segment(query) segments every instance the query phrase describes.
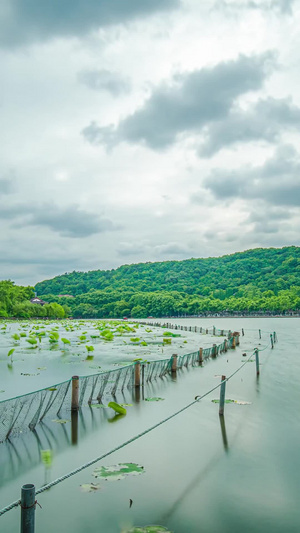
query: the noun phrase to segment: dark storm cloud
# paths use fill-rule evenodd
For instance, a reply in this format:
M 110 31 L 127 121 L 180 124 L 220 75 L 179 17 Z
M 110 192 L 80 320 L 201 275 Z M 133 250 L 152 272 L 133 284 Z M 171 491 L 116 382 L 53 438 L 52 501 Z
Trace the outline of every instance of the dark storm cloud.
M 218 200 L 222 200 L 239 198 L 260 200 L 261 199 L 271 205 L 280 206 L 299 207 L 300 203 L 300 157 L 293 147 L 289 145 L 278 148 L 274 156 L 266 161 L 264 165 L 257 167 L 250 166 L 231 171 L 218 169 L 214 170 L 205 181 L 205 185 Z M 191 199 L 197 203 L 197 194 Z
M 122 94 L 130 92 L 130 84 L 128 79 L 123 78 L 117 73 L 104 69 L 102 70 L 85 70 L 78 73 L 78 81 L 86 86 L 91 89 L 97 91 L 105 91 L 109 92 L 112 96 L 116 97 Z
M 108 147 L 124 140 L 131 143 L 144 143 L 154 149 L 158 150 L 163 149 L 175 142 L 177 137 L 181 134 L 201 131 L 204 126 L 227 117 L 236 99 L 247 92 L 259 90 L 270 71 L 274 66 L 274 54 L 269 52 L 258 56 L 240 56 L 235 60 L 220 63 L 211 68 L 205 68 L 186 74 L 179 75 L 173 78 L 171 83 L 162 85 L 156 88 L 142 107 L 120 122 L 116 129 L 110 126 L 100 127 L 94 121 L 82 131 L 83 136 L 92 144 L 106 143 Z
M 231 112 L 225 120 L 216 122 L 208 126 L 205 132 L 205 140 L 199 149 L 199 156 L 210 157 L 223 148 L 226 148 L 237 143 L 261 140 L 272 142 L 278 141 L 282 133 L 288 129 L 300 128 L 300 109 L 293 104 L 290 99 L 277 99 L 270 98 L 268 99 L 259 101 L 246 111 L 240 109 L 236 109 Z
M 0 217 L 3 219 L 13 221 L 13 226 L 17 228 L 22 228 L 28 226 L 46 227 L 64 237 L 79 238 L 87 237 L 94 234 L 109 231 L 113 231 L 119 229 L 112 221 L 104 217 L 99 216 L 83 210 L 75 205 L 61 208 L 54 205 L 33 206 L 22 204 L 17 205 L 7 206 L 0 206 Z
M 1 0 L 0 12 L 1 16 L 0 31 L 0 46 L 16 46 L 58 37 L 70 37 L 83 35 L 93 30 L 113 24 L 125 23 L 138 17 L 144 17 L 156 12 L 174 9 L 180 5 L 180 0 L 132 0 L 128 1 L 122 0 L 62 0 L 41 1 L 35 0 Z

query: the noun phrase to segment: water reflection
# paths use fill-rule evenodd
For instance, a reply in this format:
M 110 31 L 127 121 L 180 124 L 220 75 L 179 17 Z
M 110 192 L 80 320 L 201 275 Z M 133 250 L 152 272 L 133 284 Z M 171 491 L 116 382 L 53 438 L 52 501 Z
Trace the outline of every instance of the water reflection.
M 228 442 L 226 430 L 225 419 L 224 415 L 220 415 L 219 418 L 221 430 L 222 437 L 224 449 L 227 452 L 229 448 L 228 446 Z
M 0 444 L 0 488 L 14 478 L 22 475 L 42 462 L 42 456 L 41 452 L 46 450 L 51 451 L 52 455 L 57 455 L 70 446 L 79 446 L 86 437 L 105 428 L 107 422 L 114 423 L 123 419 L 125 415 L 119 415 L 111 416 L 112 412 L 106 406 L 111 399 L 111 395 L 102 398 L 103 403 L 87 405 L 78 411 L 69 411 L 66 415 L 66 419 L 58 418 L 56 420 L 44 419 L 31 431 L 27 431 L 9 439 Z M 141 405 L 145 398 L 151 396 L 157 396 L 162 387 L 166 393 L 166 385 L 171 383 L 171 378 L 164 377 L 151 382 L 147 382 L 144 387 L 134 387 L 130 390 L 119 391 L 114 399 L 117 403 Z M 45 480 L 49 475 L 49 468 L 45 474 Z

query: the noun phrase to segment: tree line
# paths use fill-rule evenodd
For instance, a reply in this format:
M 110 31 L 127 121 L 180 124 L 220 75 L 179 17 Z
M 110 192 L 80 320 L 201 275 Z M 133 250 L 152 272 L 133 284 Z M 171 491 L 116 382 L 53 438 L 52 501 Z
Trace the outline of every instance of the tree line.
M 36 284 L 35 289 L 42 298 L 50 303 L 59 301 L 74 317 L 95 318 L 113 317 L 182 316 L 186 315 L 229 314 L 248 314 L 255 313 L 280 314 L 292 311 L 296 312 L 300 310 L 300 247 L 291 246 L 282 248 L 261 248 L 219 257 L 178 261 L 170 261 L 124 265 L 114 270 L 82 272 L 74 271 Z
M 44 305 L 34 304 L 30 301 L 35 295 L 33 287 L 16 286 L 11 280 L 0 281 L 0 317 L 5 318 L 9 318 L 13 317 L 26 319 L 31 318 L 64 318 L 70 314 L 70 310 L 68 307 L 55 302 L 55 300 Z

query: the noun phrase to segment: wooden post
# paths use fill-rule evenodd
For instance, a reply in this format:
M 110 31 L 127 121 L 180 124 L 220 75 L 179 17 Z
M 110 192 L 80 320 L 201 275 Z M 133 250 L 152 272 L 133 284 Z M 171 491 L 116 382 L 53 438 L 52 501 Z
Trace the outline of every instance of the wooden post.
M 73 411 L 77 411 L 79 408 L 79 376 L 73 376 L 72 379 L 72 390 L 71 409 Z
M 226 338 L 224 341 L 224 351 L 227 352 L 228 350 L 228 342 Z
M 239 346 L 240 343 L 239 334 L 235 336 L 236 346 Z
M 223 336 L 224 334 L 224 330 L 221 330 L 220 335 Z
M 203 363 L 203 349 L 201 346 L 199 349 L 199 364 L 202 365 Z
M 256 372 L 257 376 L 258 376 L 260 372 L 259 369 L 259 353 L 257 348 L 255 349 L 256 365 Z
M 214 337 L 216 333 L 216 329 L 214 325 L 213 327 L 213 335 Z
M 208 329 L 206 329 L 206 334 L 208 334 Z
M 271 332 L 270 336 L 271 346 L 272 350 L 274 347 L 274 345 L 273 336 Z
M 277 336 L 275 331 L 274 330 L 273 335 L 274 343 L 278 342 L 277 341 Z
M 202 327 L 200 327 L 200 333 L 202 333 Z
M 216 344 L 213 344 L 212 357 L 212 358 L 216 358 L 217 355 Z
M 177 356 L 178 358 L 177 354 L 173 354 L 172 357 L 172 365 L 171 370 L 172 372 L 176 372 L 177 370 Z
M 261 339 L 261 330 L 259 328 L 259 339 Z
M 35 486 L 32 484 L 26 484 L 22 486 L 21 493 L 21 530 L 20 528 L 21 533 L 34 533 L 35 529 L 35 509 L 36 505 L 35 494 Z
M 222 375 L 221 381 L 220 394 L 219 414 L 221 416 L 225 415 L 224 414 L 225 393 L 226 385 L 226 376 Z
M 232 340 L 231 348 L 234 349 L 236 348 L 236 337 L 234 336 L 233 335 Z
M 244 329 L 242 327 L 242 336 L 244 336 Z
M 137 362 L 135 364 L 135 387 L 140 387 L 140 364 L 141 363 Z

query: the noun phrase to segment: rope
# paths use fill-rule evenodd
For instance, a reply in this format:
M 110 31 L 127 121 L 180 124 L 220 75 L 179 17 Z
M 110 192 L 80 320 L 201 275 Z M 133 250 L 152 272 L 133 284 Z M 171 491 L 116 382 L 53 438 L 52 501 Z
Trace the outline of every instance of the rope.
M 202 395 L 196 396 L 194 400 L 176 412 L 140 433 L 128 440 L 117 446 L 111 450 L 84 464 L 70 472 L 45 485 L 36 491 L 36 495 L 41 493 L 78 473 L 92 465 L 107 457 L 123 448 L 149 433 L 178 415 L 197 403 L 204 398 L 220 387 L 223 381 Z M 0 511 L 0 516 L 20 505 L 20 500 L 17 500 L 1 510 Z M 253 355 L 253 353 L 251 353 L 247 360 L 234 372 L 224 381 L 228 381 L 238 372 L 243 368 Z
M 36 491 L 36 495 L 43 492 L 78 473 L 105 458 L 116 452 L 149 433 L 178 415 L 197 403 L 204 398 L 220 387 L 224 381 L 228 381 L 236 374 L 240 371 L 256 352 L 252 352 L 246 361 L 244 361 L 242 365 L 227 378 L 223 381 L 202 395 L 196 396 L 194 400 L 176 412 L 154 425 L 128 440 L 109 451 L 103 454 L 68 473 L 45 485 Z M 0 516 L 17 507 L 21 504 L 21 500 L 17 500 L 1 510 L 0 511 Z M 271 340 L 265 348 L 258 350 L 263 351 L 271 345 Z

